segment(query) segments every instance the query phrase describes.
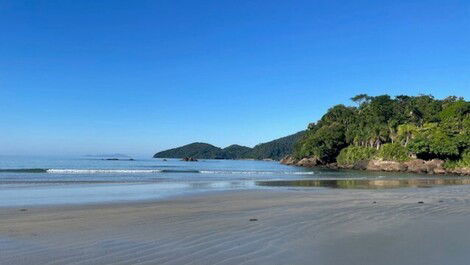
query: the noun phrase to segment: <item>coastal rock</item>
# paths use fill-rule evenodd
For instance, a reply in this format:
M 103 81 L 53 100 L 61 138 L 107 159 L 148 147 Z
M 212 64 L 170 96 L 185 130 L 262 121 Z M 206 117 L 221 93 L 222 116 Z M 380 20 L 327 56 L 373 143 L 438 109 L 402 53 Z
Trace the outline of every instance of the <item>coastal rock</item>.
M 354 169 L 355 163 L 354 165 L 350 164 L 340 164 L 336 163 L 337 168 L 340 169 Z M 355 168 L 358 169 L 360 168 Z
M 195 158 L 191 157 L 186 157 L 181 160 L 183 161 L 190 162 L 194 162 L 199 161 Z
M 292 156 L 288 155 L 289 156 L 286 156 L 282 159 L 280 161 L 281 164 L 289 165 L 293 165 L 297 164 L 298 160 L 296 159 Z
M 407 166 L 408 170 L 407 170 L 408 172 L 417 173 L 426 173 L 428 172 L 428 168 L 425 161 L 421 159 L 416 159 L 414 160 L 408 161 L 404 163 Z
M 366 170 L 368 168 L 369 160 L 361 160 L 357 162 L 353 165 L 352 169 L 361 170 Z M 346 166 L 344 166 L 344 168 L 349 168 Z
M 432 160 L 424 162 L 428 173 L 431 174 L 442 174 L 446 173 L 446 171 L 443 167 L 444 163 L 444 161 L 439 159 L 434 159 Z
M 338 164 L 336 163 L 328 163 L 330 164 L 326 164 L 326 167 L 330 169 L 334 169 L 335 170 L 340 168 Z
M 400 172 L 438 174 L 452 174 L 470 176 L 470 167 L 448 169 L 444 168 L 444 161 L 439 159 L 435 159 L 427 161 L 420 159 L 415 159 L 404 162 L 381 160 L 361 160 L 353 164 L 340 164 L 334 163 L 324 164 L 316 158 L 304 158 L 298 162 L 290 156 L 288 156 L 281 160 L 281 163 L 288 165 L 295 165 L 303 167 L 314 167 L 319 166 L 334 169 L 347 169 L 364 170 L 375 171 Z
M 395 161 L 372 160 L 371 160 L 363 160 L 356 162 L 352 167 L 347 165 L 342 165 L 341 168 L 350 168 L 358 170 L 380 171 L 397 172 L 403 172 L 407 170 L 407 166 L 403 163 Z
M 303 158 L 296 164 L 297 166 L 308 167 L 314 167 L 320 164 L 317 158 Z
M 463 175 L 470 176 L 470 168 L 455 168 L 451 170 L 450 169 L 450 173 L 459 175 Z
M 377 171 L 398 172 L 406 171 L 408 167 L 404 164 L 396 161 L 389 161 L 375 160 L 371 160 L 367 165 L 366 170 Z
M 445 174 L 448 172 L 443 168 L 436 168 L 433 170 L 434 174 Z

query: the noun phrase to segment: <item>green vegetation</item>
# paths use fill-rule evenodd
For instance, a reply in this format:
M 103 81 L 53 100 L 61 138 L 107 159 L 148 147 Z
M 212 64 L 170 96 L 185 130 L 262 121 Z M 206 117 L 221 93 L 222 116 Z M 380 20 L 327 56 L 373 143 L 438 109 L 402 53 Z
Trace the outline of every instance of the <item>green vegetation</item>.
M 232 159 L 247 158 L 252 150 L 251 148 L 245 146 L 235 145 L 235 144 L 227 147 L 222 150 L 224 154 L 224 159 Z
M 369 160 L 375 157 L 378 151 L 374 148 L 368 147 L 354 146 L 350 146 L 341 150 L 340 153 L 337 158 L 337 162 L 341 165 L 350 165 L 362 160 Z
M 301 138 L 305 133 L 305 131 L 302 131 L 295 134 L 280 138 L 269 142 L 256 145 L 248 155 L 248 158 L 257 159 L 272 159 L 277 160 L 281 159 L 287 155 L 291 154 L 294 150 L 295 145 Z
M 409 160 L 410 156 L 408 149 L 404 146 L 398 143 L 386 143 L 381 146 L 376 157 L 384 160 L 399 161 L 404 161 Z
M 180 158 L 189 157 L 199 159 L 210 157 L 209 158 L 219 159 L 224 158 L 223 150 L 222 149 L 212 145 L 204 143 L 193 143 L 177 148 L 171 149 L 164 151 L 158 153 L 154 155 L 154 158 Z
M 447 168 L 466 168 L 470 167 L 470 150 L 466 150 L 462 156 L 462 158 L 461 159 L 456 161 L 448 160 L 445 162 L 444 167 Z
M 399 161 L 405 161 L 409 159 L 410 154 L 406 147 L 403 146 L 398 143 L 388 143 L 381 145 L 378 151 L 376 148 L 370 147 L 356 146 L 352 145 L 342 149 L 336 159 L 339 165 L 351 165 L 362 160 L 380 159 L 384 160 Z
M 223 149 L 206 143 L 194 143 L 160 152 L 155 154 L 153 158 L 179 158 L 190 157 L 198 159 L 271 159 L 278 160 L 293 152 L 295 143 L 302 137 L 305 131 L 301 131 L 301 132 L 275 140 L 257 145 L 253 148 L 237 145 L 232 145 Z
M 334 106 L 316 123 L 310 124 L 306 133 L 296 145 L 294 155 L 298 159 L 306 157 L 315 157 L 324 163 L 337 162 L 341 164 L 350 164 L 361 160 L 374 158 L 386 160 L 404 161 L 412 157 L 422 158 L 426 160 L 436 158 L 447 160 L 447 165 L 460 166 L 468 166 L 469 161 L 470 133 L 470 103 L 462 98 L 452 97 L 440 100 L 428 95 L 413 96 L 398 96 L 394 98 L 384 95 L 374 97 L 362 94 L 351 99 L 359 106 L 355 107 L 340 105 Z
M 333 107 L 316 123 L 310 123 L 307 130 L 266 143 L 260 144 L 252 148 L 236 145 L 230 146 L 224 149 L 206 143 L 195 143 L 155 154 L 154 158 L 177 158 L 190 157 L 201 159 L 278 159 L 292 153 L 296 159 L 309 158 L 315 158 L 323 164 L 337 162 L 343 165 L 353 164 L 361 160 L 376 159 L 399 161 L 405 161 L 413 157 L 428 160 L 436 158 L 446 160 L 445 167 L 470 167 L 470 103 L 462 98 L 450 97 L 440 100 L 428 95 L 412 96 L 398 96 L 392 99 L 389 95 L 371 96 L 360 94 L 351 99 L 357 106 L 338 105 Z

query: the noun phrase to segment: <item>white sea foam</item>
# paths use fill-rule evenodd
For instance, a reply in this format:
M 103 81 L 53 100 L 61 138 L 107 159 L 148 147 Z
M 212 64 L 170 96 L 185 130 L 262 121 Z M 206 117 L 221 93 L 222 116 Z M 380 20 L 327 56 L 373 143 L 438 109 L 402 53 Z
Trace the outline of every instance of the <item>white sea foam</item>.
M 296 175 L 312 175 L 316 173 L 312 171 L 308 171 L 306 172 L 285 172 L 288 174 L 290 173 Z
M 287 171 L 283 172 L 279 171 L 218 171 L 206 170 L 205 170 L 198 171 L 202 174 L 247 174 L 251 175 L 251 174 L 255 175 L 259 174 L 260 175 L 273 175 L 277 174 L 292 175 L 312 175 L 315 173 L 313 172 L 309 172 L 299 171 L 301 172 L 295 171 Z
M 286 172 L 278 171 L 246 171 L 214 170 L 184 170 L 150 169 L 47 169 L 46 172 L 52 174 L 147 174 L 170 173 L 189 173 L 212 174 L 232 174 L 255 175 L 313 175 L 315 172 L 301 171 L 284 171 Z
M 232 171 L 214 170 L 216 171 L 210 170 L 200 170 L 202 171 L 198 171 L 202 174 L 274 174 L 277 172 L 259 171 Z

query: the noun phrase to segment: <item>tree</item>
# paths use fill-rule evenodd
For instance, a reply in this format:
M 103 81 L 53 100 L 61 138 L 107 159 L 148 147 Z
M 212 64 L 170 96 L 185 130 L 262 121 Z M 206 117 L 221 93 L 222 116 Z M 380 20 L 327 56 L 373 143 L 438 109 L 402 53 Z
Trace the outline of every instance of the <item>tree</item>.
M 358 108 L 339 105 L 333 107 L 316 123 L 311 124 L 307 133 L 297 144 L 295 153 L 298 158 L 314 156 L 325 162 L 334 161 L 337 154 L 344 148 L 350 146 L 359 147 L 350 149 L 354 157 L 358 157 L 354 152 L 363 148 L 373 148 L 377 150 L 382 150 L 385 143 L 387 149 L 394 152 L 400 149 L 401 154 L 406 154 L 403 150 L 407 150 L 424 159 L 439 158 L 453 160 L 462 159 L 463 155 L 470 147 L 470 103 L 461 98 L 453 96 L 440 100 L 430 95 L 409 96 L 403 95 L 392 98 L 388 95 L 372 96 L 365 94 L 359 94 L 350 99 L 358 104 Z M 342 157 L 349 157 L 351 153 L 345 152 Z M 388 143 L 397 143 L 392 146 Z
M 370 97 L 366 94 L 359 94 L 351 98 L 351 100 L 359 105 L 360 105 L 365 102 L 369 101 L 372 98 Z
M 411 139 L 417 134 L 418 130 L 418 129 L 415 125 L 411 124 L 401 124 L 403 125 L 399 125 L 397 131 L 397 137 L 401 142 L 404 146 L 407 146 Z
M 458 158 L 460 153 L 459 148 L 459 142 L 455 135 L 447 133 L 444 128 L 440 127 L 437 123 L 426 123 L 423 127 L 418 129 L 416 135 L 409 145 L 409 150 L 414 153 L 420 158 L 426 159 L 439 158 L 445 159 L 446 158 Z

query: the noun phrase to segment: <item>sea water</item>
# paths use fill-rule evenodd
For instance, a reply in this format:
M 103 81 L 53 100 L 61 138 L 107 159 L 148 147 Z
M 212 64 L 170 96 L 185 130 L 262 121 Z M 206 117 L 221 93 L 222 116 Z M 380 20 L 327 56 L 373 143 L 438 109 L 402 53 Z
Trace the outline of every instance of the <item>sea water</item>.
M 0 156 L 0 207 L 60 204 L 77 204 L 154 199 L 197 192 L 221 190 L 246 189 L 253 188 L 256 180 L 282 179 L 313 175 L 312 171 L 301 168 L 290 167 L 272 161 L 226 160 L 200 160 L 196 162 L 185 162 L 178 159 L 156 159 L 146 158 L 111 160 L 101 158 L 81 157 L 36 157 Z
M 89 157 L 22 157 L 0 156 L 0 207 L 17 207 L 41 205 L 97 203 L 115 202 L 167 198 L 172 196 L 211 191 L 235 190 L 272 188 L 279 185 L 270 185 L 265 181 L 320 180 L 351 179 L 376 179 L 409 178 L 409 175 L 384 173 L 378 172 L 373 173 L 360 171 L 341 171 L 318 169 L 309 169 L 283 165 L 276 161 L 234 160 L 200 160 L 196 162 L 185 162 L 178 159 L 156 159 L 146 158 L 111 160 Z M 330 186 L 331 182 L 326 182 L 326 187 Z M 417 178 L 423 176 L 411 176 Z

